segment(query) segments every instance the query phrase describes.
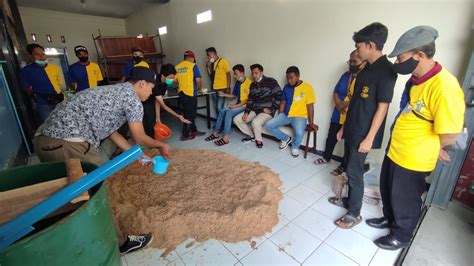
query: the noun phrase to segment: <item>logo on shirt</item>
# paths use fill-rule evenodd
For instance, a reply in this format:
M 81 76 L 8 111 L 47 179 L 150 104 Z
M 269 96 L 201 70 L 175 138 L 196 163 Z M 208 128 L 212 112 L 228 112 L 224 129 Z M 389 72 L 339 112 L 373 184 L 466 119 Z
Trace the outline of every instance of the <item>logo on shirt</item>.
M 188 68 L 186 67 L 181 67 L 177 69 L 176 68 L 177 73 L 186 73 Z
M 304 94 L 302 91 L 299 95 L 294 97 L 293 100 L 295 102 L 299 101 L 304 98 Z
M 361 91 L 360 96 L 363 98 L 368 98 L 369 94 L 369 88 L 368 86 L 364 86 L 362 89 L 362 93 Z
M 425 106 L 424 102 L 422 101 L 424 100 L 419 99 L 421 100 L 417 100 L 415 103 L 415 111 L 420 112 L 418 113 L 423 113 L 422 110 Z

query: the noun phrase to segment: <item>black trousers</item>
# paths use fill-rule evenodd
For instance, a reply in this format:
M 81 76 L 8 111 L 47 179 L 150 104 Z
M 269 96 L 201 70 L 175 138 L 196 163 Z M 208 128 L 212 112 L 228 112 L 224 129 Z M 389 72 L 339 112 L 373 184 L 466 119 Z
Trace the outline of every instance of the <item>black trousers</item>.
M 332 157 L 334 149 L 338 141 L 337 140 L 337 134 L 343 125 L 336 123 L 330 123 L 330 126 L 326 141 L 325 151 L 324 152 L 323 157 L 326 161 L 330 161 Z M 341 167 L 345 170 L 347 161 L 346 157 L 346 149 L 344 149 L 344 155 L 343 159 L 341 163 Z
M 144 130 L 147 135 L 152 138 L 154 138 L 154 126 L 156 123 L 156 112 L 154 104 L 143 104 L 144 112 L 143 122 Z
M 184 118 L 185 118 L 191 121 L 191 124 L 184 124 L 183 122 L 183 132 L 182 130 L 183 137 L 187 137 L 193 132 L 197 131 L 197 126 L 196 128 L 195 122 L 197 110 L 197 97 L 195 97 L 189 96 L 181 92 L 179 95 L 179 102 L 182 108 Z
M 364 173 L 364 168 L 365 160 L 368 154 L 358 152 L 359 145 L 355 145 L 345 140 L 345 149 L 347 161 L 346 174 L 348 178 L 349 189 L 348 194 L 348 213 L 357 218 L 360 214 L 364 190 L 364 181 L 363 177 Z
M 409 242 L 417 224 L 421 214 L 422 201 L 421 196 L 426 190 L 426 184 L 425 179 L 431 172 L 420 172 L 407 169 L 398 165 L 387 156 L 385 156 L 382 166 L 380 178 L 380 188 L 383 205 L 383 212 L 384 216 L 392 226 L 391 229 L 392 233 L 396 239 L 402 242 Z

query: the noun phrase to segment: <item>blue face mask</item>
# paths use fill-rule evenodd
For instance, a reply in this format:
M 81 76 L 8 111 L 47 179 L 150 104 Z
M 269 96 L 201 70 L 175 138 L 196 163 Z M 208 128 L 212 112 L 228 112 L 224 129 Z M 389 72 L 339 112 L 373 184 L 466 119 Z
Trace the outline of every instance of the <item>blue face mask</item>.
M 47 60 L 42 61 L 44 60 L 35 60 L 35 63 L 42 66 L 46 65 L 48 62 Z
M 166 85 L 171 86 L 174 82 L 174 80 L 172 79 L 166 79 L 165 81 Z

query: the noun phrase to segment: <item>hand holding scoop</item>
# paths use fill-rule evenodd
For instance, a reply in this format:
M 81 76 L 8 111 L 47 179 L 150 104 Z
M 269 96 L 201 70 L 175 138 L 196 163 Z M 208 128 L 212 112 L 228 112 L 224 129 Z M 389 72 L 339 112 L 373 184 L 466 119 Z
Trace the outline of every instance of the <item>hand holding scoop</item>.
M 162 156 L 155 156 L 155 157 L 151 159 L 149 158 L 141 158 L 140 161 L 145 163 L 148 162 L 152 163 L 153 165 L 153 173 L 162 175 L 166 173 L 169 164 L 170 164 L 169 160 L 167 160 Z

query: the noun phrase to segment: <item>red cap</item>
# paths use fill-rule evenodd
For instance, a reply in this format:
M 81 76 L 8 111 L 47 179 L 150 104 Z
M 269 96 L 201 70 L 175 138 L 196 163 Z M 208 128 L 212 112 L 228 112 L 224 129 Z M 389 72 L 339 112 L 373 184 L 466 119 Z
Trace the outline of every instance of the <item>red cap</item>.
M 193 51 L 189 50 L 188 50 L 184 52 L 184 56 L 186 56 L 190 57 L 195 58 L 195 55 Z

